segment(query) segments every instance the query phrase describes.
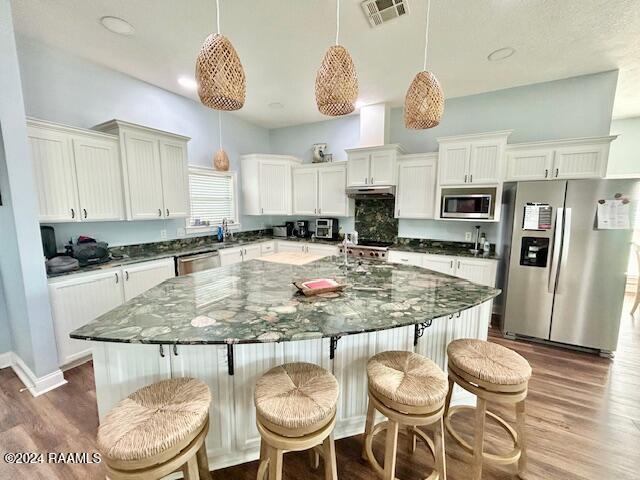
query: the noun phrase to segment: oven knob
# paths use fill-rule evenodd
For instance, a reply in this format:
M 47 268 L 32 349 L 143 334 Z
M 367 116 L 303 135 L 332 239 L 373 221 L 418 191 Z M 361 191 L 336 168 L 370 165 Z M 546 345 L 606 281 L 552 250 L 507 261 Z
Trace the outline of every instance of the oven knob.
M 352 254 L 353 253 L 351 249 L 348 249 L 347 252 L 348 254 Z
M 359 252 L 359 256 L 363 256 L 363 252 Z
M 375 255 L 374 252 L 369 252 L 371 253 L 368 255 L 373 256 Z
M 375 253 L 375 256 L 378 257 L 379 257 L 379 253 Z

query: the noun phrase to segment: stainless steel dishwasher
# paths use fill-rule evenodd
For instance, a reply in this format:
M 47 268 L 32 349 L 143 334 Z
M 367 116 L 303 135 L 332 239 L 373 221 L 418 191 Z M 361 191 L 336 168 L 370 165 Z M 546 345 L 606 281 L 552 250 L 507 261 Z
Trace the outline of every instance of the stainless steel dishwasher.
M 177 275 L 181 276 L 196 272 L 210 269 L 220 267 L 220 259 L 218 251 L 197 254 L 187 255 L 176 257 L 176 265 Z

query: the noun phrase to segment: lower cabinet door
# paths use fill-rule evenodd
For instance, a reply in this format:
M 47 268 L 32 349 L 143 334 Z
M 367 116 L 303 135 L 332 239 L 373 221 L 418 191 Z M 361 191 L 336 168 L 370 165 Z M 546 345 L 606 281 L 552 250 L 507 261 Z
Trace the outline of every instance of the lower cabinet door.
M 475 283 L 492 287 L 495 286 L 496 279 L 497 261 L 493 260 L 466 258 L 462 257 L 457 259 L 456 260 L 456 271 L 455 275 Z
M 173 258 L 142 263 L 127 267 L 123 267 L 122 271 L 124 279 L 124 290 L 125 302 L 143 293 L 168 279 L 175 276 L 175 267 Z
M 111 409 L 120 401 L 138 389 L 156 382 L 170 378 L 171 374 L 171 346 L 163 345 L 161 350 L 160 345 L 153 345 L 105 342 L 91 342 L 93 347 L 93 363 L 99 419 L 103 419 L 107 412 Z
M 404 264 L 409 265 L 418 266 L 422 267 L 424 254 L 411 252 L 392 251 L 394 250 L 388 252 L 388 261 L 392 263 Z
M 296 252 L 301 253 L 305 251 L 306 243 L 301 242 L 283 241 L 277 241 L 277 248 L 278 252 Z
M 307 244 L 307 252 L 311 254 L 317 255 L 334 256 L 338 255 L 339 251 L 339 248 L 334 246 L 328 245 L 321 245 Z
M 170 355 L 171 361 L 171 377 L 191 377 L 202 381 L 208 385 L 213 397 L 209 413 L 210 424 L 206 442 L 208 456 L 221 465 L 225 463 L 225 457 L 233 454 L 233 432 L 234 404 L 232 378 L 228 373 L 227 360 L 227 350 L 225 346 L 213 345 L 177 345 L 175 350 L 171 347 Z M 216 464 L 212 468 L 219 468 Z
M 77 340 L 69 338 L 70 332 L 92 321 L 123 303 L 122 278 L 119 269 L 113 269 L 96 274 L 66 279 L 55 279 L 49 283 L 49 289 L 58 353 L 59 366 L 63 366 L 91 354 L 91 343 L 83 340 Z
M 454 275 L 455 269 L 455 259 L 452 257 L 441 255 L 424 255 L 423 260 L 423 266 L 426 268 L 434 271 L 451 275 Z
M 246 261 L 261 257 L 262 256 L 261 251 L 261 246 L 259 245 L 248 245 L 250 246 L 243 247 L 243 261 Z
M 227 249 L 223 249 L 219 250 L 220 264 L 222 266 L 232 265 L 234 264 L 241 263 L 243 259 L 242 248 L 229 248 Z
M 271 241 L 269 242 L 265 242 L 260 244 L 261 254 L 261 256 L 264 256 L 272 254 L 276 252 L 276 246 L 275 242 Z

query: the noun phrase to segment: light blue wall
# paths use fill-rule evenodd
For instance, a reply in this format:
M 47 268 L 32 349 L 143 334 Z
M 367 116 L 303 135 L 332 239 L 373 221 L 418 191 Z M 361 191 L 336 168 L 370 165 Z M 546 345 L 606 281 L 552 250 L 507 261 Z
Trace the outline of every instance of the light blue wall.
M 189 143 L 189 163 L 202 166 L 211 166 L 212 156 L 219 147 L 218 134 L 218 112 L 203 106 L 199 103 L 134 78 L 45 45 L 36 41 L 18 36 L 17 41 L 26 113 L 30 116 L 86 128 L 116 118 L 192 137 Z M 176 238 L 178 228 L 184 228 L 184 220 L 139 222 L 114 222 L 54 225 L 58 244 L 62 244 L 70 237 L 86 234 L 105 240 L 114 245 L 131 243 L 160 241 L 160 230 L 167 230 L 167 238 Z M 232 170 L 237 170 L 239 156 L 247 153 L 270 153 L 269 131 L 245 121 L 230 113 L 223 113 L 223 145 L 229 156 Z M 241 217 L 242 230 L 262 228 L 269 219 L 254 217 Z
M 2 283 L 0 277 L 0 354 L 8 352 L 12 350 L 12 336 L 9 322 L 7 313 L 6 302 L 4 298 L 4 291 Z
M 410 153 L 434 152 L 438 150 L 437 137 L 444 136 L 512 129 L 513 133 L 509 139 L 510 143 L 574 137 L 609 135 L 610 124 L 617 79 L 617 70 L 596 74 L 531 85 L 447 100 L 442 121 L 438 127 L 428 130 L 409 130 L 404 127 L 402 107 L 391 109 L 390 133 L 389 143 L 400 143 Z M 271 130 L 271 144 L 274 151 L 289 149 L 287 153 L 301 155 L 314 142 L 328 142 L 331 151 L 341 157 L 332 146 L 346 148 L 358 146 L 359 136 L 359 117 L 348 117 L 334 120 Z M 405 237 L 463 241 L 467 232 L 473 232 L 473 223 L 427 220 L 399 220 L 399 236 Z M 495 243 L 498 239 L 499 233 L 497 224 L 479 222 L 489 241 Z M 353 226 L 352 219 L 340 220 L 343 224 Z
M 614 120 L 611 125 L 611 134 L 620 136 L 612 143 L 609 158 L 607 176 L 612 177 L 631 177 L 636 178 L 640 177 L 640 117 L 635 117 L 618 120 Z
M 327 143 L 327 153 L 332 153 L 334 161 L 346 160 L 345 149 L 357 147 L 359 143 L 359 115 L 351 115 L 330 120 L 270 130 L 270 143 L 273 153 L 292 155 L 302 159 L 304 163 L 310 163 L 312 159 L 312 145 L 316 143 Z
M 12 348 L 33 372 L 36 376 L 43 376 L 57 369 L 58 363 L 43 255 L 39 231 L 37 197 L 32 167 L 29 157 L 23 97 L 9 0 L 0 0 L 0 91 L 0 186 L 4 205 L 0 207 L 0 270 L 6 303 L 6 310 L 12 333 Z

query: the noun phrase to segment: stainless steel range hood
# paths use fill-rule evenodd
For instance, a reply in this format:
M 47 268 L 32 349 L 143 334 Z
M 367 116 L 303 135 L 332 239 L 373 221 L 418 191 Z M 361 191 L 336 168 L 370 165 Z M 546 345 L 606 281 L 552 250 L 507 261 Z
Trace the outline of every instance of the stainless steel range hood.
M 361 199 L 366 198 L 393 198 L 395 195 L 395 186 L 373 186 L 369 187 L 346 187 L 346 193 L 349 198 L 357 198 Z

